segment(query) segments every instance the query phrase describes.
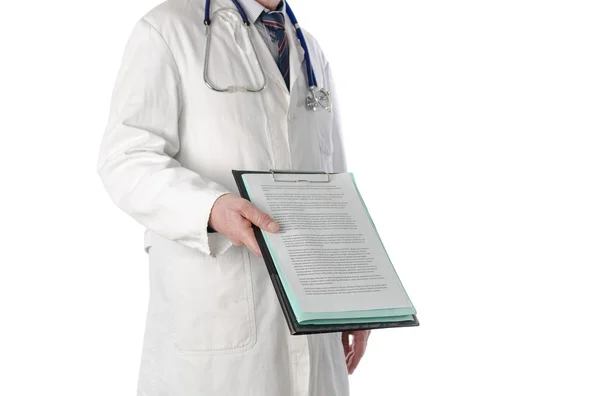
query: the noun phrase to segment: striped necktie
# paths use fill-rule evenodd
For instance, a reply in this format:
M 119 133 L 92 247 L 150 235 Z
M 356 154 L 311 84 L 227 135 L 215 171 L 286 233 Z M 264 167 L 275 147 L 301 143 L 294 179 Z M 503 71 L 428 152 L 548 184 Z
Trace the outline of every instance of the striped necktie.
M 284 79 L 289 91 L 290 85 L 290 73 L 289 50 L 287 37 L 285 33 L 285 17 L 282 10 L 274 10 L 276 11 L 264 12 L 260 17 L 263 23 L 270 33 L 273 39 L 277 44 L 278 48 L 278 67 Z

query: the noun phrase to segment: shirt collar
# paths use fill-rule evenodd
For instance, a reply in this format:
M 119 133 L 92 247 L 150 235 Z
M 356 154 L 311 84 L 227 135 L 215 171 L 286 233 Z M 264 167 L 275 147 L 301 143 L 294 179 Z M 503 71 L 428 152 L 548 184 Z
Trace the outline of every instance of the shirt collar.
M 271 11 L 267 9 L 262 5 L 255 0 L 238 0 L 240 4 L 246 13 L 249 20 L 253 23 L 255 23 L 262 13 L 266 11 L 268 12 Z M 281 1 L 278 7 L 282 7 L 284 1 Z

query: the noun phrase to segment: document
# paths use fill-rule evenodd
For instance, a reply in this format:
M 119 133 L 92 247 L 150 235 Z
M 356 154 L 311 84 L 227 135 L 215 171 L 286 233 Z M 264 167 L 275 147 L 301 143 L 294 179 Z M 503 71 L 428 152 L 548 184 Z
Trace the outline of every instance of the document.
M 352 174 L 289 174 L 245 173 L 242 178 L 251 202 L 261 210 L 271 216 L 280 226 L 280 233 L 262 233 L 299 322 L 322 321 L 336 321 L 409 320 L 416 312 L 389 258 L 357 188 Z

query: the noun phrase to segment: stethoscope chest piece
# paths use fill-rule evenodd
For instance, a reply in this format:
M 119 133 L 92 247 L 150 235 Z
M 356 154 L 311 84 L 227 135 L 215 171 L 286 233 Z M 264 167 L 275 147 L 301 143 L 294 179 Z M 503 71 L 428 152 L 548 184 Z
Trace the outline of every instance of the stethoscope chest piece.
M 311 110 L 316 111 L 320 108 L 324 109 L 330 112 L 332 112 L 331 96 L 330 92 L 322 88 L 315 86 L 311 86 L 309 89 L 309 94 L 306 100 L 307 107 Z

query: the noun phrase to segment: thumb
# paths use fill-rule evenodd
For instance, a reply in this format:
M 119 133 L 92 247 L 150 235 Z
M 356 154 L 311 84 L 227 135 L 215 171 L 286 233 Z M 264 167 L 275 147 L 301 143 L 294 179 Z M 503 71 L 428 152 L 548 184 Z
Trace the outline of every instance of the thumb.
M 279 231 L 279 226 L 270 216 L 265 213 L 261 211 L 252 204 L 248 204 L 242 212 L 243 216 L 255 225 L 264 230 L 270 232 L 275 232 Z

